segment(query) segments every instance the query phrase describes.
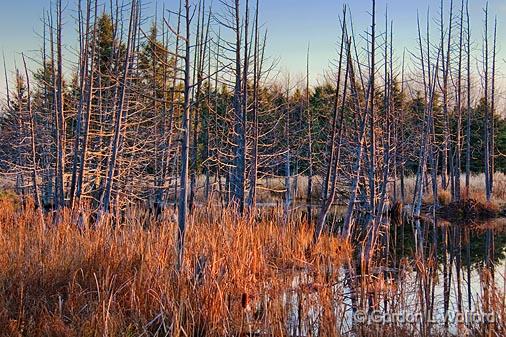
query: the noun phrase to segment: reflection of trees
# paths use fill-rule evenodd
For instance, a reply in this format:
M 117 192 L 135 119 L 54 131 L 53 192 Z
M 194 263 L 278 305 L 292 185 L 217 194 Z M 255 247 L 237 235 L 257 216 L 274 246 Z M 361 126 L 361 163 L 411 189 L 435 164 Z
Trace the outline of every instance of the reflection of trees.
M 466 252 L 468 243 L 470 244 L 469 251 L 469 259 L 471 264 L 475 266 L 483 264 L 487 256 L 487 230 L 491 234 L 493 251 L 492 257 L 495 265 L 506 258 L 506 219 L 496 219 L 490 222 L 461 225 L 460 231 L 455 230 L 457 225 L 448 225 L 449 234 L 448 241 L 448 254 L 452 253 L 457 254 L 460 246 L 460 252 L 464 266 L 465 265 L 467 256 Z M 413 226 L 409 223 L 394 228 L 393 225 L 391 229 L 392 247 L 391 254 L 397 257 L 397 261 L 402 258 L 412 259 L 415 251 L 415 246 Z M 425 223 L 426 229 L 426 252 L 434 245 L 433 225 L 430 223 Z M 444 245 L 441 244 L 442 236 L 442 227 L 438 226 L 436 239 L 438 255 L 438 263 L 442 263 L 443 249 Z

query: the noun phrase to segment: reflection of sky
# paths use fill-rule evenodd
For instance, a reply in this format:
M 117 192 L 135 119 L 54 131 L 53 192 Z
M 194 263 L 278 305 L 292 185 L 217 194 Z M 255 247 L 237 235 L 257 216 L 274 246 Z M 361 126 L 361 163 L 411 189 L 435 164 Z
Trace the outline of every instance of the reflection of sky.
M 279 69 L 296 75 L 305 73 L 306 51 L 309 42 L 311 46 L 311 72 L 314 78 L 330 67 L 329 61 L 335 57 L 336 43 L 338 36 L 338 24 L 337 17 L 341 12 L 344 1 L 328 0 L 260 0 L 261 12 L 261 20 L 268 29 L 268 39 L 267 54 L 278 61 Z M 3 0 L 0 15 L 0 50 L 5 51 L 8 68 L 13 68 L 15 60 L 20 65 L 19 53 L 33 51 L 40 49 L 41 20 L 42 13 L 49 8 L 49 0 Z M 418 8 L 423 21 L 429 6 L 432 18 L 438 16 L 440 0 L 377 0 L 378 15 L 378 32 L 384 30 L 384 21 L 385 7 L 389 7 L 389 17 L 394 20 L 394 41 L 399 57 L 404 47 L 415 48 L 417 34 L 416 29 L 416 16 Z M 355 0 L 349 1 L 356 32 L 362 34 L 369 24 L 370 0 Z M 483 13 L 481 9 L 485 5 L 485 0 L 469 0 L 475 46 L 479 50 L 482 40 L 482 29 Z M 73 27 L 73 19 L 76 15 L 77 0 L 62 0 L 67 4 L 64 34 L 67 44 L 76 45 L 76 33 Z M 502 0 L 489 0 L 491 16 L 498 15 L 499 27 L 505 27 L 506 2 Z M 506 57 L 503 48 L 499 48 L 499 70 Z M 455 12 L 457 15 L 461 0 L 454 0 Z M 145 1 L 152 4 L 143 13 L 153 12 L 153 1 Z M 178 2 L 165 0 L 166 6 L 170 6 Z M 0 89 L 5 86 L 2 71 Z M 498 34 L 499 46 L 502 46 L 502 35 Z M 164 1 L 157 0 L 159 8 Z M 445 0 L 445 6 L 448 6 L 449 0 Z M 249 0 L 253 5 L 257 0 Z

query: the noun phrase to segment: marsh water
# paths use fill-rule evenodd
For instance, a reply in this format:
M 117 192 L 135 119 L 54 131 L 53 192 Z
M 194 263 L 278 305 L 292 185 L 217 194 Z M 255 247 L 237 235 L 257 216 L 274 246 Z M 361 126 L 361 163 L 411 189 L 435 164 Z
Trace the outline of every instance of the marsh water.
M 342 276 L 336 280 L 332 289 L 334 315 L 341 318 L 336 320 L 337 330 L 343 334 L 356 332 L 357 323 L 368 325 L 377 324 L 391 324 L 404 330 L 422 334 L 423 324 L 427 324 L 430 333 L 448 333 L 458 335 L 464 332 L 468 333 L 484 323 L 499 319 L 497 308 L 504 314 L 506 298 L 506 218 L 502 218 L 480 223 L 468 223 L 452 224 L 440 219 L 438 227 L 432 234 L 437 233 L 435 253 L 437 264 L 431 273 L 420 270 L 428 267 L 417 265 L 415 257 L 415 243 L 412 224 L 406 223 L 391 230 L 390 259 L 374 277 L 379 285 L 377 303 L 373 305 L 367 299 L 365 307 L 357 304 L 360 288 L 350 280 L 361 276 L 353 275 L 345 266 L 338 274 Z M 284 294 L 284 303 L 291 303 L 289 325 L 296 336 L 316 335 L 319 329 L 318 324 L 313 325 L 307 322 L 316 321 L 324 315 L 325 309 L 317 292 L 307 293 L 296 290 L 315 283 L 310 273 L 304 273 L 294 278 L 291 291 Z M 484 305 L 485 297 L 495 299 L 497 306 L 488 312 Z M 431 235 L 431 230 L 426 230 L 427 238 L 432 242 L 427 245 L 433 245 L 434 239 Z M 301 308 L 302 302 L 311 303 L 302 313 Z M 422 323 L 422 312 L 426 312 L 425 323 Z M 429 277 L 421 277 L 427 273 Z

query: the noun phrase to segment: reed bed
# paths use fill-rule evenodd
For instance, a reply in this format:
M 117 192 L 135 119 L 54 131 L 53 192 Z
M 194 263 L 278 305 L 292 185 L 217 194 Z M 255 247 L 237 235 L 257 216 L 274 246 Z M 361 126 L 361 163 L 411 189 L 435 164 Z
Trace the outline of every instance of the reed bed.
M 258 183 L 258 189 L 257 202 L 263 204 L 273 204 L 280 203 L 285 197 L 286 190 L 285 185 L 285 177 L 262 177 Z M 506 208 L 506 174 L 501 172 L 494 173 L 494 192 L 492 196 L 492 203 L 501 208 Z M 306 202 L 307 198 L 307 192 L 308 176 L 298 176 L 291 177 L 291 195 L 292 199 L 295 203 Z M 486 201 L 484 179 L 484 174 L 471 174 L 470 179 L 469 197 L 484 204 Z M 405 189 L 406 203 L 412 203 L 416 179 L 414 176 L 407 176 L 404 181 L 405 185 Z M 197 177 L 196 184 L 196 199 L 201 202 L 205 202 L 205 196 L 204 194 L 206 182 L 205 176 L 202 175 Z M 313 193 L 312 197 L 313 203 L 318 205 L 321 192 L 322 177 L 318 176 L 313 176 Z M 450 192 L 441 188 L 441 177 L 438 177 L 438 183 L 439 187 L 438 194 L 439 203 L 446 206 L 451 200 Z M 433 199 L 429 178 L 424 195 L 424 203 L 431 204 Z M 210 190 L 218 194 L 218 182 L 211 178 L 210 185 Z M 461 185 L 462 195 L 464 195 L 465 189 L 465 175 L 461 175 Z M 400 181 L 397 181 L 397 185 L 398 193 L 400 193 Z M 346 195 L 343 200 L 337 202 L 342 203 L 346 201 Z M 391 186 L 390 194 L 393 194 L 393 187 Z M 225 184 L 224 180 L 220 183 Z
M 71 214 L 65 214 L 60 224 L 44 229 L 39 225 L 34 211 L 21 211 L 12 201 L 1 200 L 0 206 L 0 333 L 5 336 L 236 336 L 253 331 L 267 331 L 272 335 L 286 335 L 291 304 L 286 299 L 286 292 L 294 289 L 294 279 L 303 272 L 311 275 L 312 282 L 328 288 L 333 277 L 330 271 L 343 264 L 349 256 L 349 247 L 339 239 L 325 236 L 316 247 L 311 247 L 312 230 L 303 224 L 279 226 L 275 217 L 251 218 L 238 218 L 234 212 L 208 208 L 193 213 L 187 235 L 184 264 L 180 273 L 175 268 L 176 256 L 174 247 L 176 227 L 170 214 L 160 221 L 152 220 L 148 226 L 138 220 L 143 218 L 138 210 L 131 210 L 120 225 L 113 229 L 109 226 L 81 229 L 73 223 Z
M 37 213 L 30 203 L 24 205 L 11 196 L 0 197 L 0 328 L 0 336 L 399 336 L 439 336 L 462 333 L 473 336 L 502 336 L 506 318 L 502 283 L 490 288 L 490 276 L 484 271 L 476 284 L 478 294 L 473 300 L 473 306 L 480 310 L 491 310 L 499 317 L 494 326 L 475 324 L 455 327 L 450 334 L 441 321 L 433 323 L 416 321 L 408 324 L 383 324 L 356 321 L 353 316 L 355 310 L 366 308 L 387 312 L 424 313 L 423 297 L 430 275 L 421 260 L 404 258 L 398 261 L 396 270 L 389 272 L 389 266 L 376 260 L 370 274 L 362 277 L 357 267 L 357 251 L 361 247 L 325 232 L 316 246 L 312 244 L 313 229 L 296 215 L 286 224 L 282 209 L 266 209 L 240 218 L 235 210 L 211 205 L 197 208 L 190 217 L 185 246 L 184 262 L 180 271 L 176 267 L 175 235 L 176 231 L 175 216 L 170 209 L 157 219 L 147 210 L 133 206 L 125 211 L 115 227 L 105 224 L 96 228 L 81 219 L 90 216 L 86 209 L 75 215 L 68 210 L 59 216 L 59 225 L 54 225 L 51 213 L 46 216 L 46 228 L 41 226 Z M 437 312 L 440 297 L 436 293 L 434 307 Z M 505 276 L 497 269 L 495 279 Z
M 491 200 L 491 203 L 498 207 L 502 208 L 506 207 L 506 174 L 497 171 L 494 175 L 494 188 Z M 470 176 L 469 185 L 469 195 L 468 197 L 482 203 L 486 203 L 485 185 L 484 182 L 484 174 L 474 174 Z M 415 177 L 408 177 L 405 179 L 406 197 L 406 202 L 411 203 L 415 187 L 416 179 Z M 440 177 L 438 177 L 438 184 L 439 188 L 438 193 L 438 202 L 443 205 L 449 204 L 451 199 L 449 188 L 446 190 L 442 189 Z M 427 184 L 423 201 L 428 204 L 433 203 L 432 189 L 430 185 L 430 176 Z M 465 196 L 465 175 L 461 175 L 461 194 Z

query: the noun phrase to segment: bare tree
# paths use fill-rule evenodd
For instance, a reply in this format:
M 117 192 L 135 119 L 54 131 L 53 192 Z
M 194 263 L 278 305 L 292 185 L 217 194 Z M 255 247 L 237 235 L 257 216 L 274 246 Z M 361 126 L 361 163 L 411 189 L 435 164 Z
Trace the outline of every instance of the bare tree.
M 116 165 L 123 125 L 126 123 L 126 118 L 127 114 L 126 109 L 127 104 L 126 99 L 126 95 L 128 84 L 128 78 L 133 62 L 132 57 L 133 49 L 135 45 L 136 34 L 138 25 L 138 6 L 137 1 L 132 1 L 129 23 L 127 42 L 126 50 L 123 63 L 123 72 L 120 85 L 119 83 L 119 93 L 115 117 L 114 132 L 113 140 L 112 140 L 105 188 L 101 203 L 101 208 L 103 212 L 108 213 L 110 210 L 111 196 L 114 178 L 116 173 Z
M 190 119 L 190 108 L 191 82 L 190 84 L 191 58 L 190 42 L 191 34 L 191 17 L 189 0 L 185 0 L 184 21 L 185 27 L 184 46 L 185 44 L 184 59 L 184 95 L 182 129 L 181 171 L 180 172 L 180 188 L 178 204 L 178 231 L 177 240 L 178 262 L 178 269 L 183 268 L 184 247 L 188 213 L 188 171 L 189 165 Z

